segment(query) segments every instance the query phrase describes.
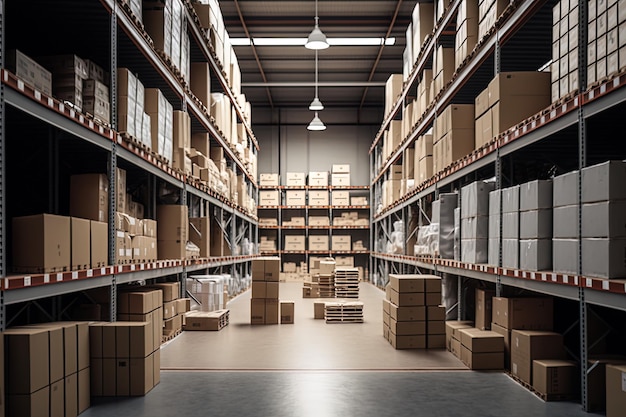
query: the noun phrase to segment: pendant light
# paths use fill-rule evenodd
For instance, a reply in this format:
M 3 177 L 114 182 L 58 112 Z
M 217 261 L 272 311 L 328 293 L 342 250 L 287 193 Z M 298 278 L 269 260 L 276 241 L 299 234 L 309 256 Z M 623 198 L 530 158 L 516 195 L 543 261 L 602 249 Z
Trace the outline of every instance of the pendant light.
M 325 49 L 329 47 L 326 37 L 319 27 L 319 20 L 318 13 L 317 0 L 315 0 L 315 26 L 314 28 L 308 37 L 305 47 L 308 49 L 315 49 L 313 50 Z
M 318 116 L 318 112 L 316 111 L 314 117 L 310 123 L 307 127 L 308 130 L 313 131 L 322 131 L 326 129 L 326 127 L 322 121 L 320 120 Z
M 321 101 L 319 100 L 318 95 L 318 52 L 319 51 L 315 50 L 315 97 L 309 106 L 309 110 L 316 111 L 320 111 L 324 109 L 324 107 Z

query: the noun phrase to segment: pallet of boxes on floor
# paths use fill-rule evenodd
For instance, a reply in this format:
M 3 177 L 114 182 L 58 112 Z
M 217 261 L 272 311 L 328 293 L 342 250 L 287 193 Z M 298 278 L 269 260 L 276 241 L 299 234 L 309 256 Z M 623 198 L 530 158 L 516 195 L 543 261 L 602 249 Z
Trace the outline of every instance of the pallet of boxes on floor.
M 388 283 L 385 288 L 385 298 L 383 302 L 383 335 L 395 349 L 434 349 L 445 348 L 445 308 L 442 304 L 442 285 L 440 277 L 432 275 L 402 274 L 389 274 Z
M 334 257 L 315 259 L 311 271 L 311 281 L 303 282 L 303 298 L 314 298 L 314 319 L 325 319 L 326 323 L 363 323 L 363 302 L 359 300 L 359 289 L 360 273 L 358 268 L 339 265 Z
M 189 300 L 193 304 L 183 316 L 183 330 L 188 331 L 219 331 L 229 324 L 230 314 L 230 310 L 225 307 L 228 299 L 228 294 L 226 277 L 222 275 L 195 275 L 187 278 L 186 285 L 189 296 Z
M 294 301 L 280 300 L 279 296 L 280 278 L 280 257 L 269 256 L 256 258 L 252 260 L 252 274 L 250 316 L 252 325 L 294 324 Z

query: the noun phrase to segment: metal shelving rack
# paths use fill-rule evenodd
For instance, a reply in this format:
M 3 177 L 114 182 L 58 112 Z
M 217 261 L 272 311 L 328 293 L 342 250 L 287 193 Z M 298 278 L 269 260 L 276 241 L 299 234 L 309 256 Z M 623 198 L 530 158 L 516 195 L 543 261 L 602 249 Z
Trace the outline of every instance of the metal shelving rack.
M 193 125 L 209 133 L 212 141 L 223 148 L 234 172 L 245 176 L 250 196 L 256 197 L 256 180 L 230 146 L 210 116 L 202 110 L 198 101 L 190 92 L 188 86 L 177 78 L 169 65 L 153 47 L 147 34 L 131 15 L 125 2 L 113 0 L 90 0 L 89 3 L 67 1 L 60 5 L 54 5 L 55 10 L 79 21 L 84 18 L 85 8 L 95 13 L 87 13 L 91 19 L 99 19 L 97 28 L 93 28 L 108 46 L 106 54 L 106 70 L 110 72 L 111 126 L 102 124 L 75 110 L 70 106 L 31 87 L 5 68 L 7 45 L 5 40 L 7 1 L 0 4 L 0 190 L 0 331 L 9 326 L 12 318 L 7 316 L 7 306 L 49 299 L 98 288 L 110 288 L 111 318 L 115 320 L 117 286 L 142 281 L 163 279 L 180 281 L 184 292 L 185 277 L 188 272 L 203 271 L 233 271 L 243 277 L 250 272 L 250 261 L 259 255 L 228 255 L 189 260 L 162 260 L 139 264 L 115 265 L 115 232 L 113 224 L 115 213 L 115 169 L 120 162 L 151 177 L 153 206 L 155 201 L 155 180 L 161 181 L 178 190 L 183 204 L 196 198 L 203 207 L 201 215 L 209 215 L 212 208 L 219 212 L 220 224 L 226 232 L 231 247 L 237 247 L 245 237 L 255 243 L 258 237 L 257 214 L 248 212 L 229 199 L 192 178 L 174 170 L 153 154 L 125 140 L 115 129 L 117 117 L 117 83 L 115 68 L 129 64 L 141 73 L 142 82 L 158 87 L 176 108 L 186 109 L 191 116 Z M 6 231 L 6 143 L 7 107 L 63 134 L 74 143 L 106 154 L 107 174 L 111 180 L 109 191 L 109 266 L 68 272 L 13 275 L 8 273 L 7 260 L 8 237 Z M 190 1 L 183 0 L 186 26 L 193 44 L 210 66 L 214 83 L 226 93 L 248 134 L 250 147 L 254 153 L 258 151 L 258 143 L 221 65 L 204 31 L 199 28 L 197 16 Z
M 578 67 L 579 91 L 562 98 L 543 111 L 500 134 L 487 144 L 437 173 L 382 210 L 375 210 L 381 195 L 381 184 L 391 166 L 402 158 L 404 150 L 432 125 L 439 112 L 452 102 L 471 103 L 472 95 L 486 86 L 485 75 L 492 76 L 501 71 L 518 70 L 503 57 L 507 43 L 526 28 L 532 33 L 533 25 L 546 24 L 545 16 L 557 2 L 532 0 L 512 1 L 496 23 L 495 28 L 479 41 L 469 58 L 454 73 L 451 80 L 417 122 L 412 131 L 386 161 L 380 160 L 383 132 L 402 110 L 407 96 L 433 53 L 435 42 L 451 23 L 461 2 L 456 0 L 450 4 L 422 49 L 397 101 L 383 122 L 370 148 L 370 167 L 372 214 L 371 245 L 387 237 L 395 219 L 409 219 L 411 211 L 420 204 L 431 202 L 441 190 L 458 191 L 463 185 L 478 179 L 494 178 L 500 189 L 505 176 L 502 163 L 529 156 L 533 149 L 557 152 L 569 148 L 566 158 L 572 154 L 575 164 L 570 170 L 581 169 L 591 164 L 592 148 L 596 147 L 595 163 L 612 158 L 624 159 L 626 152 L 622 147 L 612 149 L 607 144 L 590 142 L 591 133 L 588 127 L 591 120 L 607 114 L 605 121 L 613 125 L 626 106 L 626 74 L 623 70 L 591 85 L 586 82 L 587 36 L 587 1 L 579 1 L 578 44 L 579 60 Z M 587 400 L 588 350 L 592 344 L 588 337 L 588 309 L 593 306 L 626 313 L 626 280 L 582 276 L 580 238 L 578 274 L 567 275 L 548 271 L 527 271 L 480 264 L 474 264 L 428 256 L 408 256 L 405 238 L 403 254 L 388 254 L 373 246 L 371 256 L 372 272 L 384 278 L 390 273 L 423 272 L 459 276 L 459 288 L 457 312 L 459 318 L 465 317 L 461 288 L 462 279 L 467 279 L 494 284 L 498 296 L 503 286 L 553 296 L 578 305 L 578 316 L 572 319 L 579 331 L 578 340 L 581 383 L 581 406 L 589 412 Z M 405 227 L 405 236 L 415 232 Z M 542 12 L 544 18 L 531 23 Z M 525 59 L 524 50 L 520 50 L 520 59 Z M 385 285 L 382 279 L 374 284 Z M 579 211 L 582 204 L 579 196 Z
M 303 231 L 307 240 L 309 236 L 309 231 L 326 231 L 329 241 L 329 246 L 334 231 L 352 231 L 354 232 L 363 231 L 369 240 L 369 226 L 336 226 L 332 225 L 333 211 L 350 210 L 357 210 L 370 212 L 370 206 L 336 206 L 331 204 L 326 206 L 297 205 L 282 205 L 275 206 L 258 206 L 257 210 L 272 210 L 277 212 L 278 226 L 259 226 L 259 230 L 277 231 L 277 251 L 263 252 L 264 255 L 300 255 L 304 257 L 306 263 L 308 264 L 310 255 L 316 256 L 353 255 L 358 256 L 369 255 L 370 250 L 352 250 L 348 251 L 332 250 L 318 251 L 306 250 L 300 251 L 284 250 L 283 245 L 284 231 L 297 230 Z M 341 190 L 367 192 L 370 186 L 306 186 L 260 186 L 258 191 L 265 190 L 278 190 L 281 201 L 284 201 L 284 191 L 289 190 L 299 190 L 304 191 L 308 194 L 309 190 L 323 190 L 328 192 L 330 201 L 330 193 L 334 190 Z M 304 212 L 305 222 L 305 226 L 283 226 L 283 215 L 285 210 L 299 210 Z M 315 226 L 309 225 L 310 210 L 321 210 L 328 214 L 331 224 L 328 226 Z M 363 266 L 369 270 L 369 261 Z

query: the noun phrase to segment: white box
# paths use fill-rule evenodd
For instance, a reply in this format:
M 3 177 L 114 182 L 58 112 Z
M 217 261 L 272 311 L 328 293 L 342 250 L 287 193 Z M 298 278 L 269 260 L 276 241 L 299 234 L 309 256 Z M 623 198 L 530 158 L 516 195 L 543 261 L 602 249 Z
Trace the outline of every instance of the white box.
M 279 186 L 279 174 L 277 173 L 261 173 L 259 176 L 259 185 L 262 186 Z
M 540 210 L 532 210 L 520 212 L 520 239 L 552 239 L 552 218 L 553 214 L 551 209 L 542 209 Z
M 517 239 L 502 239 L 502 267 L 518 269 L 519 267 L 520 241 Z
M 553 247 L 553 271 L 558 273 L 578 275 L 578 271 L 579 239 L 553 239 L 552 243 Z
M 306 192 L 303 190 L 286 190 L 286 205 L 291 206 L 302 206 L 306 205 Z
M 348 164 L 333 164 L 332 167 L 332 173 L 350 173 L 350 165 Z
M 579 171 L 575 170 L 555 177 L 553 179 L 553 207 L 557 207 L 573 205 L 578 205 L 578 175 Z
M 510 213 L 519 211 L 520 207 L 520 185 L 514 186 L 502 189 L 502 209 L 503 213 Z
M 558 239 L 576 239 L 578 236 L 578 231 L 579 205 L 569 205 L 553 208 L 553 238 Z
M 626 187 L 623 186 L 626 182 L 626 164 L 622 161 L 606 161 L 606 162 L 588 167 L 582 169 L 582 202 L 586 203 L 610 200 L 626 199 Z
M 552 208 L 553 193 L 552 180 L 535 180 L 520 185 L 520 194 L 519 198 L 520 204 L 520 211 Z
M 488 216 L 489 218 L 488 237 L 491 239 L 496 239 L 500 237 L 500 214 L 494 214 Z
M 348 173 L 333 173 L 331 176 L 331 185 L 334 186 L 350 186 L 350 174 Z
M 489 214 L 489 193 L 494 190 L 495 186 L 494 182 L 476 181 L 461 188 L 461 217 L 464 218 L 474 217 L 480 215 L 485 216 Z
M 260 190 L 259 193 L 259 205 L 264 206 L 277 206 L 281 204 L 280 198 L 280 194 L 278 190 Z
M 308 182 L 309 186 L 328 186 L 328 172 L 319 172 L 311 171 L 310 173 L 309 171 Z
M 502 190 L 498 189 L 494 190 L 489 193 L 489 214 L 490 216 L 495 215 L 500 213 L 501 209 L 501 200 Z
M 323 191 L 317 190 L 310 190 L 309 193 L 308 206 L 329 206 L 329 195 L 328 191 L 324 190 Z
M 502 237 L 505 239 L 519 239 L 520 235 L 520 212 L 513 212 L 511 213 L 502 213 Z
M 612 278 L 626 278 L 626 239 L 592 238 L 582 238 L 582 275 L 589 277 Z
M 479 216 L 463 219 L 462 218 L 461 225 L 461 235 L 462 239 L 488 238 L 489 232 L 489 216 Z
M 477 264 L 484 263 L 488 262 L 488 239 L 487 238 L 483 239 L 461 239 L 461 261 L 464 262 Z
M 519 261 L 520 265 L 519 269 L 533 271 L 540 271 L 552 269 L 552 239 L 529 239 L 527 240 L 520 240 L 520 257 Z
M 619 201 L 607 201 L 595 203 L 586 203 L 582 205 L 582 238 L 611 237 L 609 238 L 626 237 L 626 200 Z
M 350 195 L 349 191 L 341 190 L 333 190 L 332 193 L 332 199 L 331 201 L 332 205 L 337 206 L 346 206 L 350 205 Z
M 306 177 L 304 172 L 287 172 L 286 175 L 286 184 L 284 185 L 291 186 L 305 186 L 306 184 Z
M 498 266 L 499 262 L 499 256 L 500 240 L 497 238 L 489 238 L 488 241 L 488 259 L 487 264 L 494 266 Z

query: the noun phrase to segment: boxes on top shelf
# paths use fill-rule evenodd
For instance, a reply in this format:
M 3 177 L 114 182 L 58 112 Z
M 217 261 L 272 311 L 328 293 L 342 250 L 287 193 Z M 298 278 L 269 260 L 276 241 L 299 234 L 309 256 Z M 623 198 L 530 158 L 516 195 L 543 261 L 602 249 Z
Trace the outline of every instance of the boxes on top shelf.
M 391 74 L 388 79 L 386 83 L 385 90 L 385 115 L 389 114 L 401 92 L 403 87 L 403 78 L 402 74 Z
M 325 172 L 315 171 L 310 171 L 308 177 L 308 185 L 311 186 L 328 186 L 328 172 L 324 171 Z

